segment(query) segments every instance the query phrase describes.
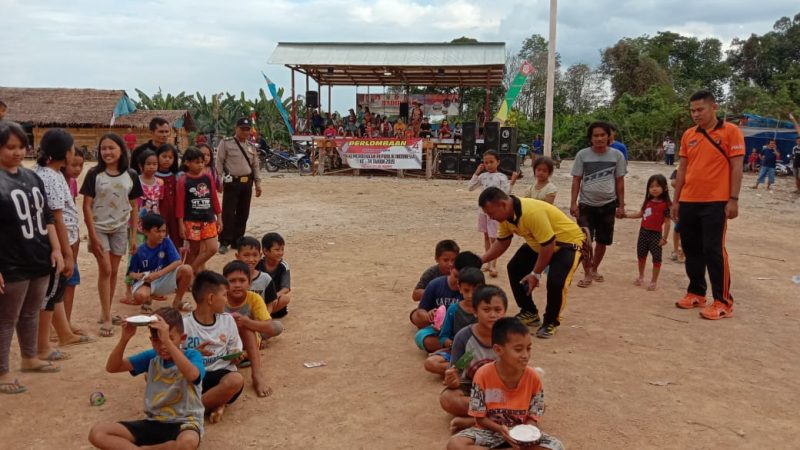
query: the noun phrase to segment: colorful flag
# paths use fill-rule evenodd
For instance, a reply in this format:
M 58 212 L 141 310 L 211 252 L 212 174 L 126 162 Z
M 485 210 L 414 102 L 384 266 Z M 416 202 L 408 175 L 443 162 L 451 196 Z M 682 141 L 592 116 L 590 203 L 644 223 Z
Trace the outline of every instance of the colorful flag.
M 528 76 L 533 73 L 534 69 L 532 65 L 527 61 L 523 61 L 521 65 L 518 73 L 512 82 L 498 111 L 493 121 L 503 123 L 508 119 L 508 115 L 514 103 L 526 81 Z
M 273 98 L 275 104 L 278 111 L 281 115 L 287 128 L 291 135 L 294 135 L 294 131 L 289 120 L 288 114 L 282 102 L 280 97 L 277 92 L 277 89 L 274 83 L 262 72 L 262 76 L 263 76 L 267 84 L 269 90 Z

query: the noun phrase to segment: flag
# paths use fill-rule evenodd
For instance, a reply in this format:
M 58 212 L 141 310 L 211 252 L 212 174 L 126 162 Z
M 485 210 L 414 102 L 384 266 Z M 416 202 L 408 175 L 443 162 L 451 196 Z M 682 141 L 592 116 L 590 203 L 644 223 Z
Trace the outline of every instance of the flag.
M 292 126 L 289 120 L 288 114 L 281 100 L 280 96 L 278 96 L 277 89 L 274 83 L 262 72 L 262 76 L 263 76 L 267 84 L 269 90 L 272 96 L 277 109 L 281 115 L 288 130 L 291 135 L 294 135 L 294 131 Z
M 136 107 L 134 102 L 126 95 L 123 95 L 119 100 L 116 105 L 113 111 L 109 126 L 114 126 L 115 122 L 117 118 L 123 116 L 128 115 L 136 111 Z
M 526 81 L 528 76 L 533 73 L 534 69 L 532 65 L 527 61 L 523 61 L 517 74 L 510 86 L 500 107 L 500 108 L 495 116 L 494 121 L 500 122 L 501 124 L 508 119 L 508 115 L 514 103 Z
M 253 111 L 252 110 L 250 120 L 251 118 L 251 128 L 250 132 L 251 138 L 254 142 L 257 138 L 257 133 L 256 124 L 257 116 L 255 111 Z

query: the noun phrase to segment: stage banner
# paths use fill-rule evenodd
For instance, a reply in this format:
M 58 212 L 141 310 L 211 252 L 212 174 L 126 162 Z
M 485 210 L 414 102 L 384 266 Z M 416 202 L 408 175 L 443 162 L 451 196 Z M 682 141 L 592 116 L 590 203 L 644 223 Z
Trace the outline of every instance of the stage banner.
M 376 138 L 372 139 L 336 139 L 341 159 L 354 169 L 390 169 L 395 170 L 422 169 L 422 139 L 418 138 L 407 139 Z
M 365 107 L 370 107 L 370 113 L 391 116 L 399 116 L 400 103 L 408 100 L 410 108 L 413 102 L 417 102 L 421 104 L 424 116 L 455 116 L 459 114 L 459 99 L 457 93 L 447 94 L 414 94 L 407 96 L 400 94 L 366 94 L 358 93 L 356 96 L 356 104 Z

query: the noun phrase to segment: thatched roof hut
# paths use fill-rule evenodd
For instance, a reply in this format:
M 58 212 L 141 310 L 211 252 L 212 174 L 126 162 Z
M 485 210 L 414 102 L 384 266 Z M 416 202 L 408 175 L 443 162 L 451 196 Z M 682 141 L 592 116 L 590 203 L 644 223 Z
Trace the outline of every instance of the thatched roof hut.
M 119 134 L 132 133 L 137 136 L 137 142 L 144 143 L 149 137 L 149 122 L 156 117 L 162 117 L 172 125 L 176 142 L 182 149 L 189 145 L 188 132 L 196 130 L 193 119 L 187 110 L 136 110 L 135 105 L 124 90 L 75 89 L 63 88 L 28 88 L 0 87 L 0 97 L 8 106 L 6 119 L 16 121 L 25 127 L 34 146 L 38 147 L 39 140 L 47 129 L 55 127 L 65 128 L 74 136 L 78 147 L 94 148 L 103 134 L 111 132 Z

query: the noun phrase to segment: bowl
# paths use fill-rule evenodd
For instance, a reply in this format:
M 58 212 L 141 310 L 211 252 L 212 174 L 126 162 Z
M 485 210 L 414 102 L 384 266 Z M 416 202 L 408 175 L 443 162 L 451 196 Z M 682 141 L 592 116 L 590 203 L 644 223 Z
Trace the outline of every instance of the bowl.
M 510 437 L 520 444 L 537 444 L 541 438 L 542 434 L 538 427 L 531 425 L 524 424 L 522 425 L 518 425 L 510 429 L 509 432 Z

